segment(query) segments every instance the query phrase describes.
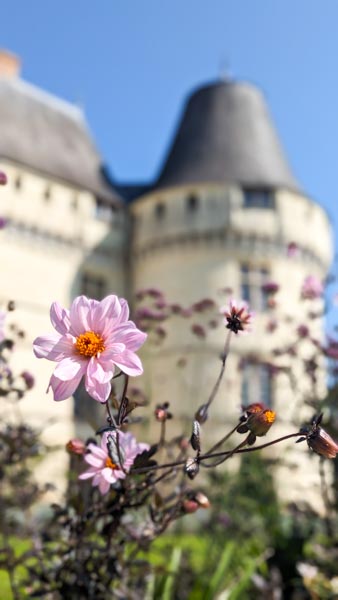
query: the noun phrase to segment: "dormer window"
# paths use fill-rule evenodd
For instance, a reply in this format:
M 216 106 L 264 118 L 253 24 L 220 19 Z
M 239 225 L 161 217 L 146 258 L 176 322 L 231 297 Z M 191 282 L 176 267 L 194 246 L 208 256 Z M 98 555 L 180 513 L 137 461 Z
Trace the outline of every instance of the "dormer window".
M 244 200 L 243 204 L 244 208 L 275 209 L 275 199 L 274 194 L 272 190 L 264 189 L 257 189 L 244 189 L 243 192 Z
M 164 203 L 160 202 L 161 203 L 157 203 L 155 207 L 155 215 L 158 220 L 162 220 L 164 218 L 166 210 L 166 207 Z

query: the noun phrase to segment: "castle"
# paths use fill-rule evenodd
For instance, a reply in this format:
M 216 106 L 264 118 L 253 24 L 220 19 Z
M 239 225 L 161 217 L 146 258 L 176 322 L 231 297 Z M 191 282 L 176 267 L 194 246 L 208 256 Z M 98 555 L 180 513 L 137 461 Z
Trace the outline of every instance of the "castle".
M 272 316 L 261 287 L 273 279 L 281 284 L 277 308 L 300 324 L 303 318 L 303 306 L 299 300 L 301 284 L 310 273 L 325 278 L 332 258 L 332 247 L 330 223 L 323 209 L 304 193 L 290 170 L 261 92 L 252 84 L 233 81 L 219 81 L 202 87 L 192 93 L 187 102 L 167 158 L 157 179 L 149 185 L 119 185 L 108 177 L 80 109 L 20 79 L 18 58 L 4 51 L 0 55 L 0 168 L 7 173 L 9 183 L 0 193 L 0 214 L 8 223 L 0 233 L 1 280 L 1 303 L 14 299 L 18 308 L 13 316 L 27 333 L 16 354 L 14 367 L 31 371 L 37 377 L 37 384 L 22 405 L 22 412 L 33 422 L 52 421 L 46 429 L 47 439 L 58 443 L 66 442 L 75 432 L 72 401 L 55 404 L 44 392 L 54 365 L 45 361 L 37 361 L 31 353 L 31 343 L 35 336 L 50 331 L 49 308 L 53 299 L 68 307 L 72 297 L 82 293 L 98 299 L 111 292 L 132 299 L 138 289 L 159 287 L 168 302 L 188 307 L 206 297 L 225 304 L 219 290 L 231 287 L 233 297 L 246 299 L 257 313 L 255 334 L 234 340 L 225 378 L 214 406 L 211 422 L 212 436 L 222 432 L 227 423 L 237 418 L 239 403 L 263 400 L 278 412 L 280 434 L 291 432 L 289 422 L 297 401 L 286 376 L 273 384 L 263 360 L 257 363 L 257 357 L 267 358 L 272 348 L 271 336 L 264 333 Z M 169 322 L 167 339 L 159 346 L 150 346 L 144 357 L 146 376 L 143 384 L 155 402 L 170 401 L 174 411 L 184 422 L 207 397 L 219 372 L 218 356 L 224 342 L 224 328 L 211 328 L 203 341 L 191 333 L 191 321 L 185 321 L 176 316 Z M 297 497 L 318 493 L 318 476 L 311 472 L 307 449 L 297 447 L 298 455 L 290 454 L 298 484 Z M 289 321 L 285 319 L 276 334 L 280 344 L 287 343 L 291 336 Z M 50 458 L 55 479 L 63 472 L 66 463 Z M 298 244 L 298 256 L 291 260 L 286 249 L 291 242 Z M 289 480 L 289 468 L 287 464 L 277 472 L 281 483 Z M 238 361 L 248 354 L 255 359 L 239 372 Z M 291 499 L 290 486 L 280 483 L 282 496 Z M 189 360 L 185 368 L 178 368 L 178 362 L 188 351 Z M 297 469 L 306 469 L 306 478 L 297 477 Z

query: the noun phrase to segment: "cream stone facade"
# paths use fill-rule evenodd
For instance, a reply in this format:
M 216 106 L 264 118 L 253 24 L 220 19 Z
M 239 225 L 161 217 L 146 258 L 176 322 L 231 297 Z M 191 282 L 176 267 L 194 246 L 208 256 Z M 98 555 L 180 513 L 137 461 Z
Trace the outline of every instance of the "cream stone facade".
M 213 440 L 238 418 L 244 374 L 237 368 L 241 357 L 249 355 L 268 362 L 274 346 L 287 344 L 296 326 L 304 322 L 304 301 L 299 301 L 303 279 L 310 274 L 324 280 L 332 258 L 331 226 L 323 209 L 304 194 L 290 172 L 261 94 L 253 85 L 222 81 L 199 89 L 190 96 L 167 160 L 157 180 L 149 186 L 119 186 L 102 173 L 102 161 L 91 140 L 83 115 L 79 109 L 21 81 L 14 63 L 2 71 L 0 59 L 0 124 L 5 134 L 0 145 L 0 168 L 8 174 L 8 185 L 0 189 L 0 216 L 7 220 L 7 226 L 0 232 L 1 304 L 14 300 L 18 310 L 9 314 L 8 323 L 14 321 L 27 332 L 15 355 L 14 369 L 31 371 L 38 383 L 22 403 L 21 412 L 30 421 L 43 424 L 46 437 L 52 444 L 64 444 L 76 431 L 83 431 L 85 411 L 80 409 L 74 417 L 73 401 L 56 403 L 44 393 L 54 364 L 34 358 L 30 347 L 36 336 L 50 331 L 49 308 L 54 299 L 66 306 L 79 292 L 98 298 L 112 292 L 132 300 L 137 290 L 152 287 L 160 288 L 168 302 L 189 306 L 203 298 L 211 298 L 220 306 L 227 300 L 219 291 L 229 286 L 235 299 L 258 290 L 266 280 L 280 283 L 277 307 L 272 311 L 266 306 L 259 307 L 253 334 L 233 340 L 225 377 L 205 428 L 205 437 Z M 220 370 L 219 357 L 226 336 L 223 327 L 208 330 L 206 339 L 198 339 L 191 333 L 191 320 L 173 316 L 167 324 L 168 335 L 159 348 L 149 343 L 142 352 L 146 371 L 141 384 L 154 403 L 169 401 L 178 420 L 188 433 L 193 413 L 207 398 Z M 305 497 L 318 505 L 319 479 L 305 446 L 282 449 L 287 464 L 277 470 L 280 493 L 287 500 Z M 279 417 L 274 433 L 290 433 L 290 419 L 299 424 L 303 414 L 296 408 L 306 384 L 300 379 L 298 397 L 286 375 L 279 375 L 271 385 L 270 400 Z M 55 478 L 64 473 L 67 457 L 63 452 L 47 460 Z M 264 399 L 258 378 L 248 391 L 250 401 Z M 266 334 L 266 325 L 274 317 L 281 323 L 273 336 Z M 286 249 L 291 241 L 298 245 L 298 255 L 291 259 Z M 322 368 L 319 393 L 325 394 L 325 372 Z M 314 327 L 319 339 L 323 333 L 320 319 Z M 185 368 L 177 366 L 183 356 L 189 356 Z M 288 358 L 298 371 L 297 359 Z

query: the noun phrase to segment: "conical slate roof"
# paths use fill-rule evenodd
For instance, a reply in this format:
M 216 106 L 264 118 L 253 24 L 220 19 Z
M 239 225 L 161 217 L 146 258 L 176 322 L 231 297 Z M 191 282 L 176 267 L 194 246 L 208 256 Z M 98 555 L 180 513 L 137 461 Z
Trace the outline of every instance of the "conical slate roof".
M 0 72 L 0 158 L 8 159 L 46 175 L 55 178 L 91 192 L 101 199 L 113 203 L 120 203 L 119 197 L 104 175 L 102 160 L 91 138 L 83 113 L 78 107 L 49 94 L 17 77 L 2 76 Z
M 194 92 L 188 100 L 170 151 L 159 178 L 156 187 L 166 187 L 175 185 L 204 182 L 233 182 L 250 187 L 284 187 L 299 191 L 299 187 L 289 167 L 262 94 L 257 88 L 250 84 L 230 81 L 224 81 L 205 86 Z

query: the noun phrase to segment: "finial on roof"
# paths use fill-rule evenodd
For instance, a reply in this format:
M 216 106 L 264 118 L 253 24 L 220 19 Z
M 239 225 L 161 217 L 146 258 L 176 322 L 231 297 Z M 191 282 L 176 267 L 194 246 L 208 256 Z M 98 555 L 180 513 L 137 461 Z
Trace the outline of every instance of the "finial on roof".
M 0 77 L 16 77 L 20 75 L 21 65 L 21 61 L 19 57 L 12 53 L 4 49 L 0 49 Z
M 219 78 L 221 82 L 228 82 L 233 80 L 233 74 L 231 69 L 229 60 L 225 58 L 220 59 L 219 68 Z

